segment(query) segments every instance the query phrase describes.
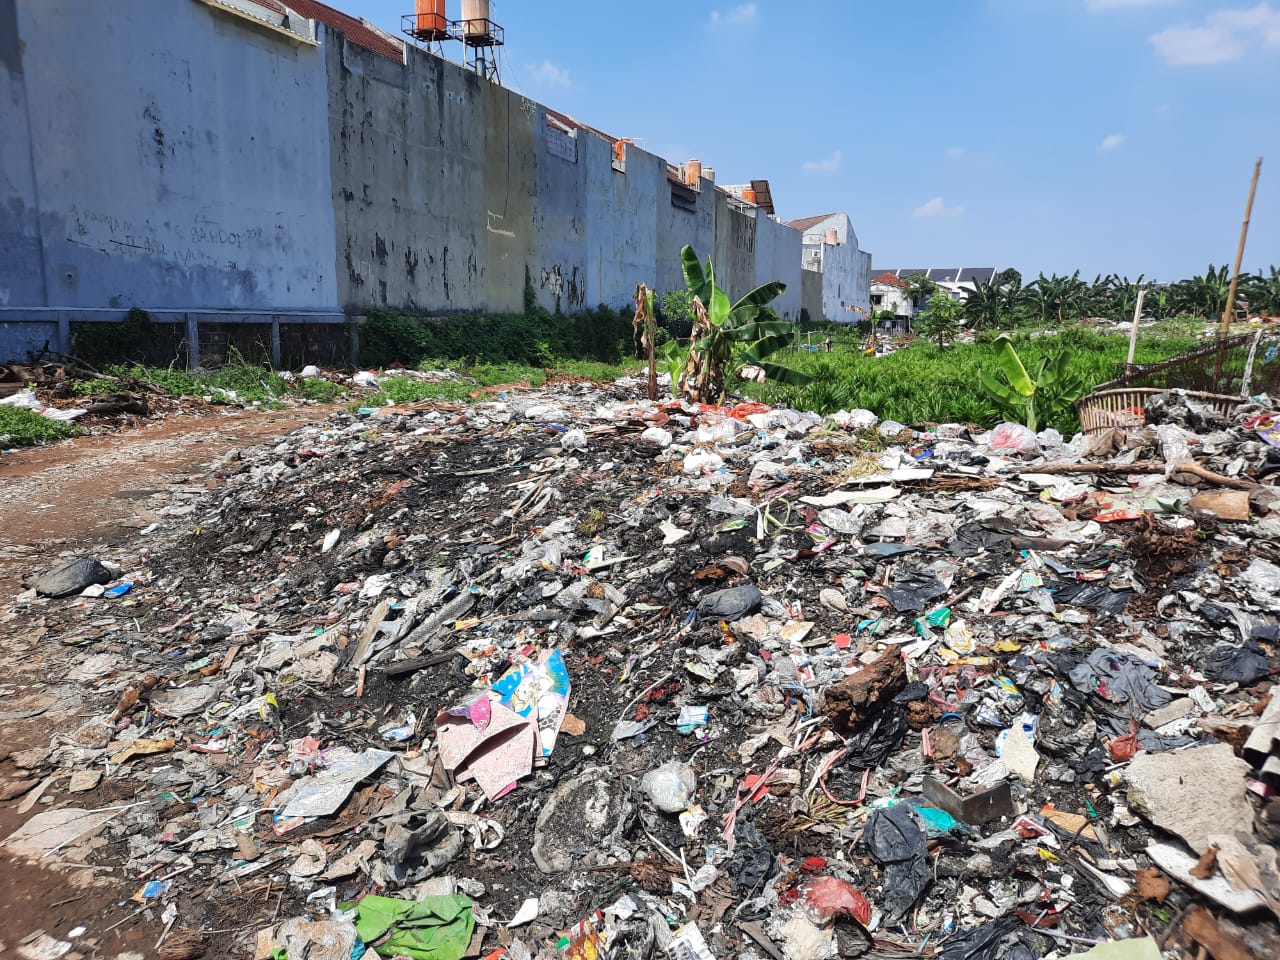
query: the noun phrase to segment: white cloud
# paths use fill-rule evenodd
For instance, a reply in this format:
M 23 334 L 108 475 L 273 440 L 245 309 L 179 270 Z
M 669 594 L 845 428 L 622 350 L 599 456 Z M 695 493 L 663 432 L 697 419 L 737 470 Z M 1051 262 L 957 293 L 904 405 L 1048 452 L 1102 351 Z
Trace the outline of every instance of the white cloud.
M 963 147 L 951 147 L 946 149 L 946 153 L 947 157 L 958 158 L 966 156 L 966 149 Z
M 947 206 L 942 197 L 934 197 L 914 210 L 913 216 L 917 218 L 928 218 L 959 217 L 964 213 L 965 209 L 964 205 Z
M 1124 143 L 1126 139 L 1125 135 L 1118 133 L 1114 133 L 1105 137 L 1099 145 L 1097 150 L 1105 152 L 1113 150 L 1119 147 Z
M 1199 24 L 1166 28 L 1148 38 L 1159 54 L 1169 65 L 1205 65 L 1236 61 L 1253 52 L 1280 50 L 1280 9 L 1273 8 L 1270 3 L 1260 3 L 1251 8 L 1219 10 L 1205 16 Z
M 1096 11 L 1125 8 L 1145 7 L 1163 5 L 1172 1 L 1170 0 L 1086 0 L 1086 6 L 1091 11 Z
M 557 65 L 549 60 L 544 60 L 543 62 L 532 67 L 530 74 L 533 82 L 543 87 L 552 87 L 567 88 L 573 85 L 568 70 Z
M 753 2 L 741 4 L 726 11 L 713 10 L 710 17 L 710 21 L 713 26 L 725 25 L 741 27 L 751 27 L 756 23 L 758 15 L 758 5 Z
M 808 173 L 836 173 L 842 168 L 842 152 L 837 148 L 828 159 L 803 162 L 802 169 Z

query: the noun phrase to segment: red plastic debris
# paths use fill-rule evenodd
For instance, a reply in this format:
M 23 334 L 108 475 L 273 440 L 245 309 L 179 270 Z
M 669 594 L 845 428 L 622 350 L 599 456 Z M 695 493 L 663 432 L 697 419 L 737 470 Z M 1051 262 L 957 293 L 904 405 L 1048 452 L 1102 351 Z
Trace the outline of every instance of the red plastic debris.
M 825 858 L 812 856 L 805 859 L 801 865 L 801 871 L 807 874 L 814 875 L 819 873 L 827 867 L 827 861 Z
M 1132 759 L 1136 754 L 1139 748 L 1136 734 L 1130 734 L 1125 736 L 1114 738 L 1108 745 L 1113 758 L 1117 762 L 1124 762 Z
M 851 917 L 866 926 L 871 920 L 871 907 L 864 895 L 847 882 L 834 877 L 820 877 L 805 883 L 801 890 L 806 909 L 815 923 L 826 923 L 839 917 Z

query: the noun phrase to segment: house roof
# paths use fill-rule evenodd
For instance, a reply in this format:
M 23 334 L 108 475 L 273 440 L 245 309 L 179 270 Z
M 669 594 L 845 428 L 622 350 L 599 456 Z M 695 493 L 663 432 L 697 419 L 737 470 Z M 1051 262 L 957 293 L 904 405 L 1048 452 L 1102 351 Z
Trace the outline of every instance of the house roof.
M 955 268 L 900 268 L 877 270 L 877 276 L 888 275 L 899 278 L 907 278 L 922 275 L 935 282 L 965 283 L 976 282 L 992 283 L 999 272 L 993 267 L 976 268 L 972 267 L 959 267 Z
M 302 16 L 319 21 L 342 32 L 349 42 L 399 63 L 404 61 L 404 49 L 402 45 L 368 23 L 314 0 L 283 0 L 287 6 Z
M 835 211 L 826 214 L 789 221 L 785 221 L 786 225 L 802 232 L 807 231 L 823 221 L 837 215 Z
M 907 282 L 897 277 L 892 273 L 886 272 L 875 277 L 871 280 L 871 284 L 883 284 L 901 288 L 904 288 L 908 286 Z

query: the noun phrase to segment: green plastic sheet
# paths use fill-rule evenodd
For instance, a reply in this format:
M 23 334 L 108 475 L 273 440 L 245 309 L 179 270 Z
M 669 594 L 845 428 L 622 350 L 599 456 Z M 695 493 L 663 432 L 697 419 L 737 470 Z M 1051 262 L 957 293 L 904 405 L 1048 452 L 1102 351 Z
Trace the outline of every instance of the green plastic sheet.
M 385 956 L 403 954 L 418 960 L 461 960 L 469 946 L 475 927 L 472 901 L 464 895 L 427 896 L 415 902 L 379 896 L 367 896 L 357 904 L 356 930 L 361 940 Z

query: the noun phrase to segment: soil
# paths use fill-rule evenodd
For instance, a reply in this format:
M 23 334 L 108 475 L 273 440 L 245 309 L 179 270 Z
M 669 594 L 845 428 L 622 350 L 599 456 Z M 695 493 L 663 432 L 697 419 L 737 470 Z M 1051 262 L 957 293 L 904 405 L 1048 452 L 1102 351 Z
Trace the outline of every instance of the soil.
M 26 577 L 47 567 L 64 550 L 122 543 L 156 519 L 147 504 L 166 502 L 174 486 L 204 489 L 207 466 L 233 448 L 258 443 L 329 415 L 331 407 L 318 406 L 266 412 L 231 411 L 172 417 L 113 435 L 87 437 L 0 456 L 0 594 L 12 598 Z M 16 861 L 0 851 L 0 957 L 38 929 L 62 940 L 79 925 L 91 928 L 75 946 L 86 955 L 115 956 L 122 951 L 154 956 L 156 918 L 135 915 L 139 908 L 128 900 L 139 884 L 134 877 L 119 877 L 107 866 L 92 867 L 53 855 L 47 865 Z M 11 754 L 49 744 L 50 730 L 75 728 L 86 715 L 82 685 L 56 681 L 40 653 L 46 626 L 13 620 L 0 626 L 0 792 L 32 778 L 14 764 Z M 0 837 L 5 837 L 34 814 L 58 806 L 94 808 L 130 802 L 132 789 L 118 781 L 80 794 L 68 794 L 66 777 L 53 781 L 30 811 L 19 811 L 30 790 L 0 803 Z

